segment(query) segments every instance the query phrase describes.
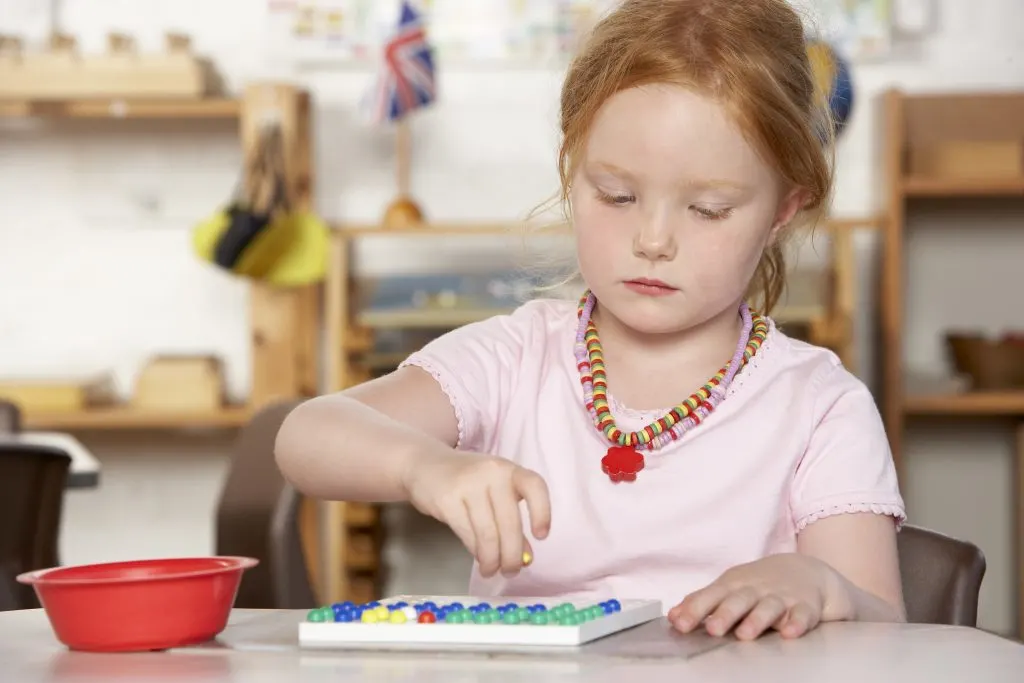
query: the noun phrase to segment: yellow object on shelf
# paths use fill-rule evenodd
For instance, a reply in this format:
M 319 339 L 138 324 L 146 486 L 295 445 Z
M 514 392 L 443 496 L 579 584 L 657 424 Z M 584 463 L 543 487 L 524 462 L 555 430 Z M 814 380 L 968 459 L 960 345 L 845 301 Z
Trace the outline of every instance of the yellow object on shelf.
M 303 212 L 293 212 L 276 216 L 252 234 L 246 236 L 247 242 L 229 268 L 232 273 L 280 286 L 298 286 L 316 283 L 325 278 L 330 228 L 314 214 Z M 195 226 L 193 233 L 193 252 L 202 260 L 228 267 L 218 255 L 218 247 L 232 227 L 233 217 L 240 212 L 236 208 L 217 213 Z

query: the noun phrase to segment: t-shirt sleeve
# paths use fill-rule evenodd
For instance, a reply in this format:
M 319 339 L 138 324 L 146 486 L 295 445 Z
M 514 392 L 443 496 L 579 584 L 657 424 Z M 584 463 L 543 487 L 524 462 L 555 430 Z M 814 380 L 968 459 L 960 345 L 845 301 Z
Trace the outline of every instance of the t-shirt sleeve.
M 873 398 L 865 385 L 839 364 L 826 369 L 817 389 L 813 426 L 807 449 L 796 470 L 791 496 L 791 507 L 797 531 L 824 517 L 846 513 L 869 512 L 893 517 L 900 528 L 906 519 L 905 506 L 899 490 L 894 462 L 882 420 Z
M 511 313 L 468 324 L 437 337 L 409 356 L 399 367 L 416 366 L 429 373 L 437 382 L 450 401 L 458 423 L 458 450 L 487 452 L 501 417 L 505 412 L 519 370 L 531 344 L 535 344 L 541 315 L 538 302 L 529 302 Z

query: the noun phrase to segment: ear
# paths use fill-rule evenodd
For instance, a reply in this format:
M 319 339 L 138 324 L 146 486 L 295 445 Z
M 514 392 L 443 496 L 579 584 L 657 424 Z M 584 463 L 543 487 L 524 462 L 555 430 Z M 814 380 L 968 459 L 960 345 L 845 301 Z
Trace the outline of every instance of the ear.
M 795 216 L 806 204 L 809 198 L 807 192 L 801 188 L 794 188 L 784 195 L 780 203 L 771 229 L 769 235 L 769 242 L 774 242 L 778 237 L 780 232 L 793 220 Z

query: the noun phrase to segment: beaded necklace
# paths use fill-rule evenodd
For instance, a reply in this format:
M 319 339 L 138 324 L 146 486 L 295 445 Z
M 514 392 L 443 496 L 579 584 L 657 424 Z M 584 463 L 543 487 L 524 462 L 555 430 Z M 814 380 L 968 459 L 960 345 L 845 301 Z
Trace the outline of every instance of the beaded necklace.
M 602 349 L 592 315 L 596 299 L 588 290 L 580 299 L 578 310 L 579 321 L 574 349 L 586 407 L 596 426 L 612 445 L 601 461 L 602 470 L 613 482 L 635 481 L 636 475 L 644 466 L 643 450 L 654 451 L 678 439 L 701 423 L 724 399 L 728 388 L 736 375 L 760 349 L 768 333 L 769 328 L 767 319 L 751 311 L 745 302 L 739 310 L 743 320 L 743 330 L 732 359 L 715 374 L 708 382 L 662 417 L 640 430 L 626 433 L 617 426 L 610 410 Z

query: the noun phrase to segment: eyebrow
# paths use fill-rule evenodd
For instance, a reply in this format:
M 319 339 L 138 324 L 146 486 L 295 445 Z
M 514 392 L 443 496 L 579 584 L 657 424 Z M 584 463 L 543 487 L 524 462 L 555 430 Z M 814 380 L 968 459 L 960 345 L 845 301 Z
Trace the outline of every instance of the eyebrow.
M 703 179 L 699 180 L 690 180 L 683 184 L 687 187 L 699 190 L 713 190 L 717 189 L 732 190 L 741 192 L 745 192 L 749 190 L 749 186 L 738 182 L 722 179 Z M 629 171 L 616 165 L 604 162 L 592 162 L 591 166 L 595 169 L 613 174 L 628 180 L 635 180 L 637 176 Z

